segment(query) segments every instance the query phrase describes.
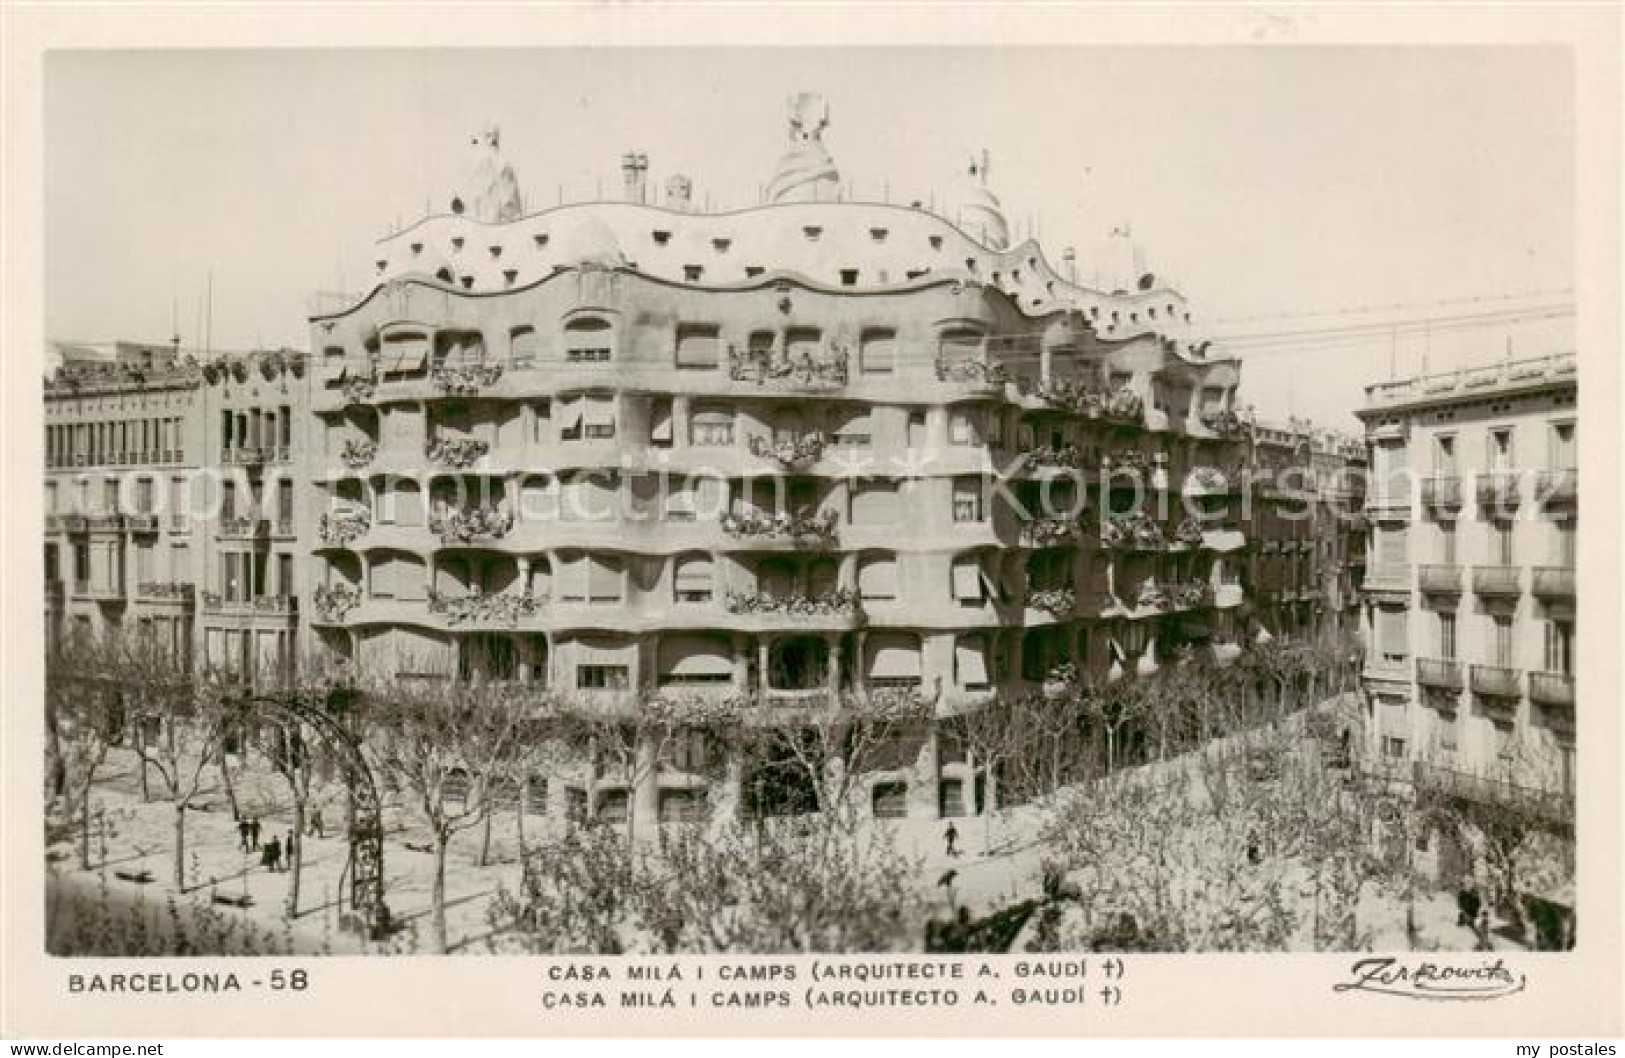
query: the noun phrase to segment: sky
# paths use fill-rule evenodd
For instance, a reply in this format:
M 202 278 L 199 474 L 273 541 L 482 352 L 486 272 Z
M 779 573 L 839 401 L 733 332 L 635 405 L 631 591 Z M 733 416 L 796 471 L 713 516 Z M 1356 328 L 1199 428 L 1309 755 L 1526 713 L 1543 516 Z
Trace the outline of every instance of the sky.
M 786 144 L 785 98 L 803 90 L 824 95 L 832 117 L 823 137 L 855 199 L 928 200 L 949 185 L 971 147 L 991 152 L 990 182 L 1014 228 L 1036 230 L 1053 262 L 1074 245 L 1086 281 L 1110 226 L 1129 224 L 1146 265 L 1186 294 L 1199 330 L 1285 329 L 1305 312 L 1572 289 L 1574 269 L 1574 115 L 1568 58 L 1560 48 L 1227 48 L 1085 49 L 354 50 L 53 52 L 46 65 L 46 333 L 55 338 L 166 338 L 178 327 L 184 342 L 202 344 L 204 292 L 212 286 L 207 332 L 214 347 L 308 346 L 306 302 L 315 291 L 366 291 L 376 239 L 445 205 L 471 132 L 496 123 L 530 208 L 617 194 L 620 153 L 634 148 L 649 155 L 651 188 L 676 171 L 693 178 L 697 203 L 719 209 L 754 205 Z M 1304 342 L 1251 357 L 1243 370 L 1243 397 L 1269 418 L 1294 413 L 1347 429 L 1367 382 L 1478 362 L 1571 349 L 1568 321 L 1556 320 L 1354 345 Z

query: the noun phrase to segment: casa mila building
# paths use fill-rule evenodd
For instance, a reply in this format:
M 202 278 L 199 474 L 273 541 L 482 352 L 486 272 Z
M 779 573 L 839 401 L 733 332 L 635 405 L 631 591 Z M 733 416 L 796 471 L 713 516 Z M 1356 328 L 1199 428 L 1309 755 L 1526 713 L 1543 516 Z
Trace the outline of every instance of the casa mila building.
M 1059 272 L 1034 241 L 1013 242 L 981 154 L 931 208 L 849 200 L 823 136 L 829 114 L 816 96 L 791 100 L 788 146 L 759 206 L 715 214 L 697 211 L 692 181 L 675 175 L 656 199 L 644 154 L 625 155 L 622 198 L 529 211 L 494 130 L 475 139 L 470 175 L 446 209 L 380 241 L 371 292 L 322 306 L 313 319 L 301 546 L 312 558 L 302 625 L 310 645 L 384 678 L 507 680 L 615 710 L 659 698 L 754 700 L 784 718 L 886 695 L 917 695 L 939 719 L 978 707 L 997 694 L 1135 677 L 1199 650 L 1227 662 L 1261 631 L 1245 614 L 1248 539 L 1235 480 L 1248 463 L 1249 429 L 1237 412 L 1238 363 L 1193 336 L 1184 299 L 1154 274 L 1124 275 L 1107 290 L 1077 284 L 1068 252 Z M 632 791 L 590 774 L 528 796 L 546 811 L 675 820 L 740 809 L 750 762 L 705 759 L 716 747 L 671 755 Z M 975 813 L 974 765 L 927 724 L 864 783 L 865 809 L 881 817 Z

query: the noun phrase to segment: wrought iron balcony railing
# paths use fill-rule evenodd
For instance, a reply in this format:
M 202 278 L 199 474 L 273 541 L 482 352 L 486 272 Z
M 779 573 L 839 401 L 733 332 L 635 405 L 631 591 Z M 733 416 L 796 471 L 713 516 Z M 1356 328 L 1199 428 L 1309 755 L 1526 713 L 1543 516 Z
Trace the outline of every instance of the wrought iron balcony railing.
M 1460 478 L 1453 475 L 1437 475 L 1421 480 L 1421 497 L 1423 506 L 1428 508 L 1445 509 L 1459 508 L 1462 502 Z

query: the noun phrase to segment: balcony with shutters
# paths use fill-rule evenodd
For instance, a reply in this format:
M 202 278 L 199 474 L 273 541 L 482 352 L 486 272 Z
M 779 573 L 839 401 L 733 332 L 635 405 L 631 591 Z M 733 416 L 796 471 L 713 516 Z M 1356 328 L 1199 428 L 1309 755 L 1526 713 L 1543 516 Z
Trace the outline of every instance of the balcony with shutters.
M 1456 475 L 1436 474 L 1421 481 L 1421 501 L 1424 509 L 1435 511 L 1453 511 L 1462 507 L 1461 480 Z
M 1472 572 L 1473 590 L 1476 595 L 1486 598 L 1515 599 L 1522 595 L 1521 571 L 1519 566 L 1474 566 Z
M 1463 682 L 1460 662 L 1453 659 L 1416 658 L 1416 676 L 1418 684 L 1424 687 L 1440 690 L 1458 692 L 1463 688 Z
M 1576 593 L 1575 572 L 1574 567 L 1533 567 L 1532 572 L 1532 594 L 1543 600 L 1573 601 Z
M 1462 591 L 1462 566 L 1455 564 L 1424 564 L 1419 567 L 1419 587 L 1422 592 L 1429 595 L 1452 596 L 1460 595 Z
M 1488 665 L 1471 665 L 1470 670 L 1470 687 L 1473 693 L 1483 698 L 1499 700 L 1516 700 L 1522 698 L 1522 674 L 1518 669 Z
M 1574 685 L 1574 676 L 1565 673 L 1532 671 L 1528 673 L 1529 696 L 1532 701 L 1545 706 L 1573 709 L 1575 704 Z

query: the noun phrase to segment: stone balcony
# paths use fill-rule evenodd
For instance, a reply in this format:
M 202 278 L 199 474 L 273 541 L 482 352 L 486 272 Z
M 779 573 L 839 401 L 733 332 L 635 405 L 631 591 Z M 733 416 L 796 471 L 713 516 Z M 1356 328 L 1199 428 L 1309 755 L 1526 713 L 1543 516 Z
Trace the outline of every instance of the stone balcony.
M 1416 658 L 1416 675 L 1418 684 L 1425 687 L 1451 691 L 1461 691 L 1463 684 L 1460 661 L 1451 659 Z
M 1576 594 L 1575 571 L 1574 567 L 1534 567 L 1532 571 L 1532 593 L 1538 598 L 1545 600 L 1555 599 L 1564 600 L 1573 600 Z
M 1421 480 L 1421 501 L 1424 508 L 1438 510 L 1451 510 L 1458 509 L 1462 506 L 1461 482 L 1459 477 L 1452 475 L 1435 475 Z
M 1473 592 L 1481 597 L 1498 598 L 1516 598 L 1522 594 L 1520 568 L 1515 566 L 1474 566 L 1472 572 Z
M 1419 566 L 1419 588 L 1424 593 L 1435 595 L 1459 595 L 1462 590 L 1462 566 L 1454 564 L 1427 564 Z
M 217 592 L 202 592 L 203 610 L 206 614 L 287 617 L 294 617 L 298 612 L 297 598 L 293 596 L 272 596 L 264 595 L 243 599 L 225 599 Z
M 1471 665 L 1470 670 L 1470 686 L 1473 693 L 1485 697 L 1500 699 L 1517 699 L 1522 697 L 1522 687 L 1521 672 L 1516 669 L 1487 665 Z
M 1571 674 L 1530 671 L 1528 675 L 1530 699 L 1539 704 L 1573 709 L 1575 703 L 1574 678 Z

